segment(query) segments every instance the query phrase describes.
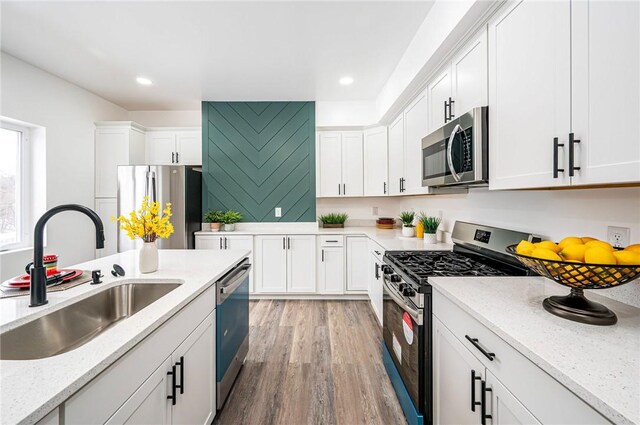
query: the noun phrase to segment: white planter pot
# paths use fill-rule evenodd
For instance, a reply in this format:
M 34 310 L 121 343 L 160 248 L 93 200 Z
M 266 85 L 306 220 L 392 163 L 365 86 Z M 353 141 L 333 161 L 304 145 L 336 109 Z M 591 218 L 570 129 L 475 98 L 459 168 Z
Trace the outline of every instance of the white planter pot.
M 141 273 L 151 273 L 157 271 L 158 267 L 158 250 L 155 242 L 144 242 L 144 243 L 139 252 L 139 269 Z
M 235 227 L 236 227 L 235 223 L 233 224 L 224 224 L 224 231 L 231 232 L 231 231 L 235 231 Z
M 436 244 L 437 242 L 437 234 L 433 233 L 424 233 L 424 243 L 427 244 Z
M 403 225 L 402 230 L 402 235 L 405 237 L 414 237 L 415 235 L 415 227 L 407 227 Z

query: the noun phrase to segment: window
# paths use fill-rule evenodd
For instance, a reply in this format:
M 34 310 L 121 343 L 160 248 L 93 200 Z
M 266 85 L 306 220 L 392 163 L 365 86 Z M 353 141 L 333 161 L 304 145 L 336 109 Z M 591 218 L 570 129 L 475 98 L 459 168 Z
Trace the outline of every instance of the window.
M 12 249 L 26 244 L 28 217 L 27 205 L 24 188 L 26 181 L 24 170 L 28 129 L 3 122 L 0 127 L 0 250 Z

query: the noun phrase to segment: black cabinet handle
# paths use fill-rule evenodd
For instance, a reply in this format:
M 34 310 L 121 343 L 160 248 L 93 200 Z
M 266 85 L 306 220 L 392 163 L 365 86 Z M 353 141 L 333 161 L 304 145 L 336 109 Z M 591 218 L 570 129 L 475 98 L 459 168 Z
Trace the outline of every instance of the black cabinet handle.
M 575 139 L 574 133 L 569 133 L 569 176 L 573 178 L 575 170 L 580 170 L 581 167 L 575 167 L 575 144 L 582 141 Z
M 379 251 L 375 250 L 374 251 L 377 255 L 381 255 Z
M 377 263 L 375 263 L 375 277 L 377 281 L 380 277 L 379 273 L 380 269 L 380 265 Z
M 341 194 L 341 184 L 338 184 L 339 194 L 340 196 Z
M 290 249 L 290 239 L 291 238 L 287 237 L 287 249 Z
M 180 384 L 175 386 L 180 389 L 180 394 L 184 394 L 184 367 L 185 365 L 183 356 L 180 356 L 180 361 L 176 362 L 176 366 L 180 365 Z
M 483 379 L 483 381 L 481 381 L 481 392 L 482 390 L 481 399 L 481 423 L 482 425 L 486 425 L 486 419 L 492 419 L 492 415 L 486 413 L 487 409 L 486 404 L 486 393 L 488 392 L 492 392 L 492 389 L 486 387 L 486 383 Z
M 444 101 L 444 123 L 447 123 L 448 119 L 447 115 L 448 103 L 447 101 Z
M 220 250 L 224 249 L 223 248 L 223 237 L 220 237 L 219 242 L 220 242 L 219 246 L 220 244 Z
M 387 194 L 387 184 L 385 181 L 383 184 L 383 194 Z
M 564 143 L 559 143 L 557 137 L 554 137 L 553 158 L 553 177 L 554 179 L 558 178 L 558 174 L 559 172 L 563 172 L 566 171 L 562 168 L 558 168 L 558 151 L 559 147 L 564 147 Z
M 479 343 L 477 338 L 472 338 L 468 335 L 465 335 L 465 338 L 471 342 L 481 353 L 491 361 L 493 361 L 495 357 L 495 353 L 492 353 L 485 350 Z
M 176 152 L 176 163 L 179 163 L 179 152 Z
M 346 184 L 343 183 L 343 195 L 346 195 Z
M 167 395 L 167 399 L 172 400 L 172 405 L 175 405 L 176 403 L 176 365 L 174 365 L 173 364 L 171 372 L 167 372 L 167 375 L 172 377 L 172 394 L 168 396 Z
M 172 164 L 175 163 L 175 152 L 172 152 Z
M 476 412 L 475 407 L 482 404 L 481 403 L 481 402 L 476 401 L 476 390 L 475 392 L 476 384 L 475 380 L 481 380 L 481 376 L 477 376 L 475 370 L 471 370 L 471 411 Z
M 283 250 L 287 249 L 286 248 L 286 239 L 287 238 L 283 237 Z
M 402 178 L 401 179 L 401 192 L 404 192 L 406 190 L 404 185 L 405 181 L 406 181 L 404 177 Z
M 452 107 L 455 102 L 450 96 L 449 99 L 449 106 L 448 104 L 449 110 L 449 121 L 456 117 L 455 116 L 452 111 Z
M 321 260 L 323 263 L 325 259 L 324 254 L 325 253 L 323 248 L 321 251 Z
M 399 192 L 402 192 L 402 178 L 399 178 Z
M 228 238 L 224 237 L 224 248 L 225 250 L 228 249 Z

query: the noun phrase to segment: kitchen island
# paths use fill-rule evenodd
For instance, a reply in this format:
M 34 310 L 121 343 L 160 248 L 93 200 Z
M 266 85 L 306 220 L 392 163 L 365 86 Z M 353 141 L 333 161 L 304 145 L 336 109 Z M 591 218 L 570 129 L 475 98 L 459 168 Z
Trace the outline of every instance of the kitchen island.
M 0 334 L 85 298 L 108 287 L 134 282 L 161 283 L 181 283 L 178 287 L 132 316 L 127 318 L 83 345 L 65 353 L 46 358 L 31 360 L 0 360 L 0 424 L 28 424 L 37 422 L 80 390 L 166 323 L 186 310 L 188 305 L 193 305 L 206 291 L 210 291 L 220 277 L 230 270 L 249 253 L 243 250 L 230 250 L 222 252 L 187 250 L 159 250 L 159 270 L 149 274 L 141 274 L 138 270 L 138 251 L 129 251 L 73 266 L 85 270 L 101 270 L 104 275 L 103 283 L 96 285 L 84 284 L 68 290 L 48 294 L 49 303 L 43 307 L 28 308 L 29 296 L 0 299 Z M 113 264 L 119 264 L 126 272 L 126 276 L 117 278 L 110 274 Z M 94 400 L 96 409 L 109 400 Z M 176 336 L 184 339 L 188 335 L 182 335 L 178 327 Z M 215 308 L 215 298 L 205 304 Z

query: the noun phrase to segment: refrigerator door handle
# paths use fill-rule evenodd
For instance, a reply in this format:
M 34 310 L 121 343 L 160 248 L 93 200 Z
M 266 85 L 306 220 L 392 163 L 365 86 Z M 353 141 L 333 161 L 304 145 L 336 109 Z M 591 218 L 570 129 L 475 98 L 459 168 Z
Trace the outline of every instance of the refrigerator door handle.
M 147 171 L 146 176 L 145 196 L 147 197 L 149 202 L 156 202 L 156 176 L 154 171 Z

